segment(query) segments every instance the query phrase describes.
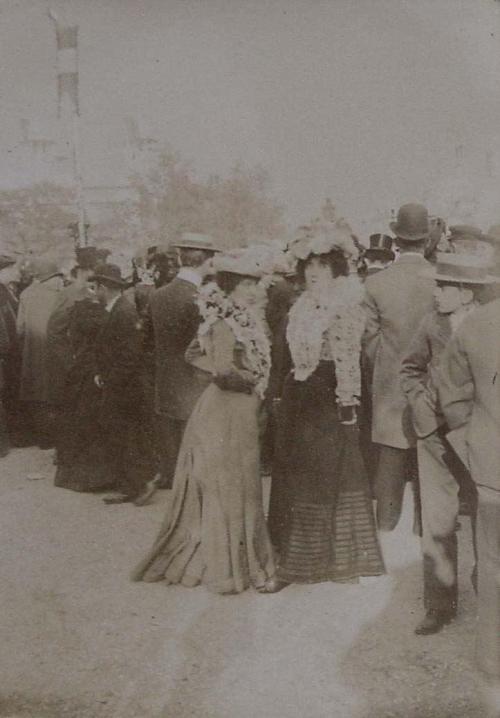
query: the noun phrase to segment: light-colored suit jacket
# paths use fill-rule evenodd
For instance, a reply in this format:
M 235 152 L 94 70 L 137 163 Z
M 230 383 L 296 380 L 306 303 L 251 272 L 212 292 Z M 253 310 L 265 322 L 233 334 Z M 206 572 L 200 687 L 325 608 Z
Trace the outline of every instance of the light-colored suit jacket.
M 464 432 L 466 457 L 474 482 L 500 492 L 500 298 L 476 310 L 457 330 L 448 344 L 442 356 L 439 369 L 437 386 L 440 403 L 450 429 Z
M 401 385 L 410 405 L 414 428 L 418 438 L 424 438 L 434 432 L 446 422 L 439 405 L 435 384 L 435 376 L 438 369 L 441 356 L 452 334 L 452 329 L 450 317 L 434 311 L 425 316 L 411 342 L 407 353 L 402 362 L 401 371 Z
M 415 445 L 416 440 L 407 400 L 400 383 L 400 369 L 402 360 L 407 353 L 411 341 L 423 318 L 433 308 L 433 280 L 420 276 L 430 265 L 422 255 L 412 254 L 402 254 L 399 260 L 385 269 L 366 279 L 364 306 L 367 318 L 363 342 L 364 364 L 373 371 L 372 386 L 372 438 L 375 443 L 405 449 Z

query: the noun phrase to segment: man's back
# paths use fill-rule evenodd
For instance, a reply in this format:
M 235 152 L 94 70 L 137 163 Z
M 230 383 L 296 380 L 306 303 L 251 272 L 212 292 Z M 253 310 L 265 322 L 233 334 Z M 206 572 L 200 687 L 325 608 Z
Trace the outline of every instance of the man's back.
M 364 338 L 364 353 L 373 371 L 373 442 L 404 449 L 414 444 L 414 435 L 407 409 L 407 401 L 400 385 L 400 366 L 414 335 L 424 316 L 432 309 L 434 282 L 420 275 L 430 265 L 420 254 L 404 254 L 396 263 L 366 280 L 364 305 L 367 315 L 367 323 Z
M 173 418 L 181 420 L 187 420 L 196 402 L 207 383 L 207 376 L 186 362 L 184 356 L 189 345 L 196 335 L 200 320 L 199 312 L 196 303 L 197 289 L 195 285 L 181 278 L 176 278 L 167 285 L 153 292 L 150 301 L 152 323 L 154 332 L 156 368 L 155 397 L 155 407 L 157 412 L 164 413 Z

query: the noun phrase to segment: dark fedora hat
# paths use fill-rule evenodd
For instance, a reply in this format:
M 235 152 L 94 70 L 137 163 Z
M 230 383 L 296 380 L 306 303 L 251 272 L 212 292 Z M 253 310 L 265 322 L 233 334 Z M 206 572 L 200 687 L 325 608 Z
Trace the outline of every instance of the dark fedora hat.
M 102 285 L 123 288 L 127 288 L 131 284 L 124 279 L 123 279 L 120 268 L 114 264 L 101 263 L 95 267 L 94 274 L 89 277 L 89 281 L 94 281 Z
M 430 227 L 428 211 L 424 205 L 412 203 L 408 203 L 400 207 L 396 221 L 390 223 L 390 227 L 394 234 L 399 238 L 408 241 L 417 241 L 428 238 L 430 233 Z
M 370 247 L 363 252 L 368 259 L 383 259 L 394 260 L 395 256 L 395 252 L 392 249 L 394 239 L 388 235 L 380 233 L 376 233 L 369 236 Z

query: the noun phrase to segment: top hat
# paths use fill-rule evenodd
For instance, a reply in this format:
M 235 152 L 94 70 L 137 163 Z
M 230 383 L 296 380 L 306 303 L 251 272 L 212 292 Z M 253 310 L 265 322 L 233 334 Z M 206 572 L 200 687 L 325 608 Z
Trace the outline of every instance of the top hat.
M 184 232 L 179 241 L 171 245 L 178 249 L 193 249 L 210 252 L 220 252 L 221 250 L 214 246 L 212 238 L 210 236 L 198 233 Z
M 114 264 L 103 263 L 96 266 L 93 274 L 89 279 L 89 281 L 94 281 L 107 286 L 125 288 L 129 286 L 129 284 L 122 276 L 120 268 Z
M 0 270 L 2 270 L 6 268 L 15 264 L 16 264 L 17 260 L 17 259 L 9 255 L 1 254 L 0 255 Z
M 399 238 L 408 241 L 416 241 L 427 238 L 430 233 L 430 228 L 428 212 L 426 208 L 420 204 L 409 203 L 400 207 L 396 221 L 390 223 L 390 227 L 394 234 Z
M 63 276 L 63 274 L 54 260 L 43 258 L 38 258 L 34 264 L 34 277 L 40 282 L 45 282 L 55 276 Z
M 435 265 L 430 269 L 424 271 L 421 275 L 438 281 L 471 285 L 480 285 L 496 283 L 500 283 L 500 278 L 489 273 L 490 267 L 489 263 L 485 262 L 484 257 L 473 254 L 438 253 Z
M 393 238 L 386 234 L 376 233 L 369 236 L 370 247 L 364 251 L 364 255 L 369 258 L 377 259 L 378 258 L 392 260 L 395 258 L 395 253 L 392 249 L 393 242 Z

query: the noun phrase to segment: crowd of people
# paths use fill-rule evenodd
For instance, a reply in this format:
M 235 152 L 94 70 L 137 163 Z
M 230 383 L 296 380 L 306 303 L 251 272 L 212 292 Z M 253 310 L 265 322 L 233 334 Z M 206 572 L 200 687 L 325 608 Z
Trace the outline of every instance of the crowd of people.
M 147 505 L 158 489 L 171 489 L 165 519 L 149 553 L 133 571 L 133 579 L 191 586 L 202 583 L 216 593 L 239 593 L 252 585 L 260 594 L 273 594 L 293 583 L 350 582 L 384 574 L 384 545 L 401 517 L 405 485 L 411 483 L 415 499 L 414 530 L 421 535 L 425 615 L 415 630 L 420 636 L 436 633 L 453 620 L 457 611 L 457 527 L 459 514 L 470 515 L 476 564 L 471 578 L 478 597 L 478 662 L 484 673 L 500 687 L 500 379 L 500 225 L 485 232 L 468 225 L 449 227 L 442 220 L 430 219 L 425 206 L 402 205 L 387 234 L 373 234 L 365 249 L 346 222 L 327 213 L 298 230 L 285 247 L 269 244 L 222 252 L 207 234 L 183 233 L 166 253 L 153 247 L 125 278 L 104 249 L 81 247 L 68 279 L 51 260 L 31 260 L 31 277 L 20 277 L 17 259 L 0 255 L 1 453 L 7 455 L 10 445 L 54 448 L 55 486 L 78 491 L 107 491 L 105 503 Z M 271 500 L 265 512 L 261 473 L 271 473 Z

